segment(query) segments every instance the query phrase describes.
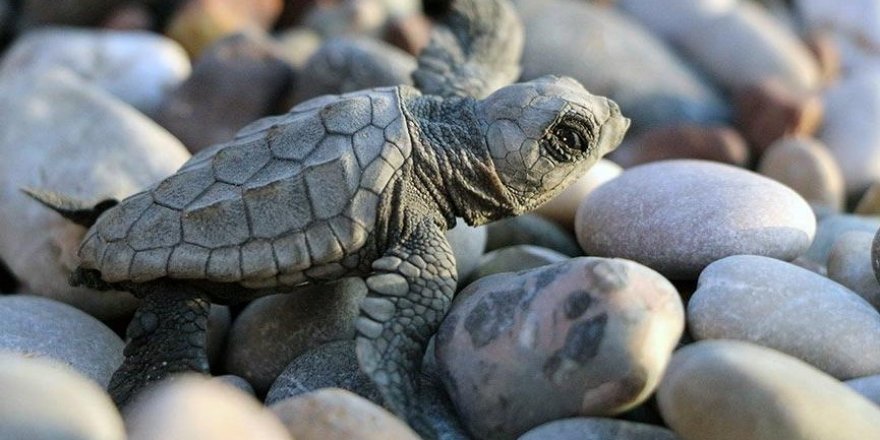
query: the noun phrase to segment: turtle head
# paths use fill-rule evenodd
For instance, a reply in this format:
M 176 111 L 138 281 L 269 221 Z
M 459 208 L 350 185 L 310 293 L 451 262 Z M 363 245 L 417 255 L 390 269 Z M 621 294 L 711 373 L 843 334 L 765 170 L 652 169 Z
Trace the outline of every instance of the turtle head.
M 509 209 L 514 215 L 530 211 L 552 198 L 585 173 L 598 159 L 616 148 L 630 125 L 629 119 L 623 117 L 616 103 L 606 98 L 590 94 L 577 81 L 566 77 L 546 76 L 532 81 L 511 85 L 498 90 L 478 104 L 480 116 L 488 126 L 485 139 L 498 177 L 510 196 Z

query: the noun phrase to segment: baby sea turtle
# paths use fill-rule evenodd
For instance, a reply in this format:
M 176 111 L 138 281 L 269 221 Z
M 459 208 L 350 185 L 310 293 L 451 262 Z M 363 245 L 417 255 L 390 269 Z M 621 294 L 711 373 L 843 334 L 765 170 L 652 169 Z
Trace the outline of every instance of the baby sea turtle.
M 531 210 L 558 193 L 619 144 L 630 123 L 611 100 L 591 95 L 572 78 L 547 77 L 505 87 L 483 99 L 424 95 L 408 85 L 317 98 L 298 105 L 287 114 L 261 119 L 242 129 L 232 141 L 198 152 L 176 174 L 116 204 L 105 202 L 86 210 L 44 193 L 31 193 L 69 218 L 90 227 L 79 251 L 81 262 L 71 281 L 94 288 L 129 291 L 143 300 L 130 325 L 124 363 L 111 379 L 110 392 L 121 405 L 143 386 L 178 371 L 208 371 L 205 330 L 210 303 L 232 303 L 290 290 L 295 286 L 354 276 L 364 277 L 369 291 L 356 324 L 358 361 L 394 412 L 411 420 L 414 415 L 415 377 L 427 343 L 446 313 L 456 287 L 455 260 L 443 233 L 460 217 L 474 226 Z

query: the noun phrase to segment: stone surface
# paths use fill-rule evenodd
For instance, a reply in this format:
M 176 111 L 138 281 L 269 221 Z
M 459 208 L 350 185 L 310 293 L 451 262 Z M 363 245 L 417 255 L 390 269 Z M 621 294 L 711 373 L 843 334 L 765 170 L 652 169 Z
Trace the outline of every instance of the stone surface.
M 315 32 L 306 28 L 297 27 L 285 30 L 284 32 L 277 36 L 277 47 L 279 55 L 295 69 L 299 70 L 303 68 L 311 57 L 321 46 L 322 42 L 322 38 Z
M 518 438 L 518 440 L 583 440 L 587 439 L 604 440 L 675 440 L 679 438 L 675 433 L 667 429 L 656 426 L 620 420 L 600 418 L 589 418 L 584 417 L 558 420 L 540 426 L 529 431 Z
M 189 59 L 181 47 L 172 40 L 151 33 L 136 31 L 108 31 L 65 28 L 43 28 L 26 33 L 17 39 L 14 44 L 4 56 L 0 69 L 0 75 L 35 75 L 58 68 L 68 68 L 83 80 L 111 94 L 147 114 L 153 112 L 170 91 L 177 87 L 191 72 Z
M 366 294 L 366 287 L 362 280 L 357 278 L 348 278 L 331 285 L 316 285 L 297 289 L 291 293 L 268 296 L 252 301 L 236 319 L 230 333 L 225 355 L 225 370 L 248 380 L 260 394 L 265 393 L 276 379 L 297 356 L 311 349 L 332 341 L 353 339 L 355 335 L 354 321 L 359 314 L 359 304 Z
M 841 234 L 835 242 L 829 255 L 827 266 L 828 277 L 852 290 L 880 311 L 880 284 L 874 274 L 871 262 L 871 249 L 874 236 L 871 232 L 852 231 Z
M 683 62 L 665 45 L 631 19 L 612 8 L 606 8 L 579 1 L 563 0 L 516 0 L 516 4 L 525 24 L 526 38 L 522 62 L 524 79 L 536 78 L 545 74 L 569 75 L 575 78 L 592 92 L 611 98 L 619 104 L 624 114 L 633 120 L 633 130 L 676 123 L 690 122 L 698 124 L 726 120 L 730 111 L 716 91 Z
M 346 440 L 355 438 L 365 440 L 382 440 L 387 439 L 416 440 L 421 438 L 402 421 L 381 407 L 357 395 L 342 389 L 330 388 L 315 391 L 275 403 L 271 406 L 271 410 L 278 415 L 294 439 L 311 440 Z
M 381 402 L 381 398 L 375 386 L 366 375 L 360 369 L 355 352 L 355 344 L 353 340 L 326 343 L 308 351 L 294 359 L 278 377 L 268 392 L 264 403 L 270 405 L 288 398 L 323 388 L 332 387 L 346 389 L 374 402 Z
M 213 381 L 217 381 L 222 383 L 226 385 L 230 385 L 239 390 L 251 396 L 256 396 L 256 392 L 250 383 L 245 379 L 239 376 L 228 374 L 227 375 L 217 376 L 212 378 Z
M 128 196 L 176 170 L 189 156 L 181 143 L 138 112 L 105 93 L 86 84 L 67 71 L 55 70 L 39 75 L 5 76 L 0 83 L 0 119 L 5 127 L 0 142 L 0 246 L 0 256 L 31 293 L 51 297 L 78 307 L 101 319 L 120 318 L 132 313 L 136 303 L 132 296 L 118 292 L 102 292 L 69 286 L 67 277 L 76 264 L 75 253 L 85 229 L 66 220 L 22 193 L 19 188 L 27 187 L 56 191 L 78 199 L 95 201 Z
M 837 214 L 827 216 L 819 221 L 814 239 L 810 247 L 803 256 L 822 265 L 827 263 L 834 244 L 841 235 L 847 232 L 854 231 L 865 232 L 873 234 L 880 228 L 880 217 L 859 216 L 846 214 Z
M 307 9 L 302 19 L 302 24 L 314 30 L 325 37 L 344 35 L 357 35 L 378 36 L 388 17 L 388 12 L 382 0 L 324 0 L 315 2 L 313 7 Z
M 844 78 L 825 92 L 824 100 L 826 112 L 824 124 L 818 135 L 819 139 L 827 145 L 842 170 L 846 185 L 847 194 L 851 196 L 858 195 L 872 184 L 880 180 L 880 125 L 875 123 L 880 117 L 880 71 L 876 70 L 857 71 Z
M 854 210 L 854 214 L 876 216 L 880 215 L 880 182 L 873 183 L 859 200 Z
M 855 391 L 875 404 L 880 406 L 880 375 L 874 375 L 853 379 L 845 382 L 847 386 L 848 386 Z
M 322 95 L 346 93 L 364 89 L 413 83 L 409 75 L 417 68 L 415 58 L 399 49 L 380 41 L 365 38 L 337 37 L 326 40 L 310 58 L 300 73 L 294 104 Z
M 109 383 L 111 375 L 123 360 L 123 342 L 114 332 L 99 321 L 74 307 L 50 299 L 27 295 L 0 296 L 0 350 L 16 352 L 29 356 L 46 357 L 67 365 L 104 387 Z
M 19 27 L 28 28 L 52 24 L 56 24 L 76 26 L 95 26 L 116 6 L 120 4 L 125 0 L 25 0 L 20 2 L 20 8 Z
M 771 144 L 787 136 L 811 136 L 817 131 L 822 122 L 824 109 L 821 97 L 814 92 L 799 90 L 778 80 L 770 80 L 742 87 L 735 91 L 732 99 L 735 104 L 735 119 L 738 126 L 759 158 Z
M 735 129 L 724 125 L 703 125 L 681 124 L 660 127 L 646 131 L 626 142 L 611 154 L 612 160 L 626 168 L 646 163 L 671 159 L 697 159 L 721 162 L 739 166 L 747 165 L 750 155 L 747 143 Z
M 0 388 L 3 397 L 0 401 L 0 438 L 7 439 L 52 440 L 68 439 L 121 440 L 126 438 L 122 419 L 110 398 L 101 387 L 64 366 L 48 360 L 22 356 L 18 354 L 0 352 Z
M 880 337 L 880 313 L 858 295 L 841 285 L 814 273 L 785 262 L 766 257 L 750 255 L 738 255 L 722 259 L 708 266 L 700 276 L 697 290 L 689 300 L 687 314 L 689 331 L 697 339 L 734 339 L 747 341 L 771 348 L 798 358 L 839 379 L 846 379 L 880 373 L 880 347 L 876 342 Z
M 205 439 L 228 440 L 249 438 L 271 440 L 292 440 L 283 425 L 275 415 L 250 396 L 232 386 L 194 375 L 185 375 L 171 378 L 155 386 L 126 409 L 125 420 L 130 440 L 174 439 Z
M 428 45 L 431 35 L 431 21 L 421 13 L 412 13 L 406 15 L 392 18 L 388 23 L 383 34 L 383 39 L 392 45 L 399 48 L 412 55 L 416 56 Z
M 550 249 L 572 257 L 583 255 L 574 236 L 569 232 L 553 222 L 535 214 L 527 214 L 505 219 L 491 223 L 487 227 L 487 235 L 486 252 L 514 245 L 532 245 Z
M 570 231 L 574 231 L 574 222 L 577 209 L 583 199 L 596 188 L 617 176 L 622 172 L 622 168 L 616 163 L 606 159 L 600 159 L 584 176 L 574 182 L 560 194 L 538 208 L 534 212 L 546 218 L 556 222 Z
M 596 190 L 584 201 L 579 209 L 576 223 L 576 233 L 581 246 L 588 255 L 628 258 L 646 265 L 674 279 L 695 279 L 702 269 L 712 262 L 730 255 L 743 254 L 756 254 L 791 260 L 802 254 L 811 243 L 815 230 L 815 219 L 808 204 L 793 190 L 758 174 L 731 166 L 707 161 L 676 160 L 652 163 L 632 168 Z
M 462 219 L 458 219 L 454 228 L 447 230 L 445 235 L 455 256 L 458 279 L 463 280 L 475 269 L 479 263 L 480 258 L 484 253 L 487 241 L 487 228 L 482 226 L 476 227 L 469 226 Z
M 232 321 L 231 313 L 228 306 L 213 304 L 211 307 L 208 318 L 207 335 L 207 343 L 206 348 L 210 365 L 218 365 L 224 352 L 227 338 L 231 327 Z
M 880 409 L 833 378 L 794 358 L 769 349 L 738 341 L 703 341 L 688 346 L 675 353 L 657 393 L 660 409 L 667 424 L 684 439 L 743 440 L 814 439 L 854 440 L 880 437 Z
M 156 28 L 157 16 L 146 4 L 134 2 L 126 2 L 112 9 L 108 15 L 101 22 L 100 27 L 105 29 L 120 30 L 133 30 L 146 31 Z
M 460 293 L 437 335 L 435 350 L 443 381 L 464 423 L 477 438 L 512 438 L 542 423 L 571 415 L 596 416 L 617 414 L 637 405 L 648 397 L 660 379 L 672 350 L 682 334 L 684 325 L 681 301 L 674 287 L 656 272 L 630 261 L 584 257 L 527 271 L 494 275 L 475 282 Z
M 292 71 L 286 62 L 282 60 L 268 36 L 250 32 L 230 36 L 219 41 L 194 64 L 192 75 L 163 102 L 153 119 L 176 136 L 192 151 L 198 151 L 208 146 L 230 140 L 239 129 L 251 122 L 270 113 L 291 85 Z
M 786 185 L 798 192 L 811 205 L 834 211 L 842 211 L 845 197 L 844 179 L 839 166 L 824 144 L 814 138 L 802 137 L 780 139 L 772 144 L 763 155 L 758 166 L 759 173 Z
M 860 70 L 866 67 L 874 67 L 878 65 L 876 48 L 880 45 L 880 6 L 872 0 L 853 0 L 843 3 L 830 0 L 798 0 L 797 5 L 797 10 L 807 29 L 814 32 L 819 31 L 827 32 L 840 52 L 841 62 L 845 70 L 850 71 Z
M 194 59 L 199 58 L 205 50 L 224 37 L 239 32 L 253 30 L 269 30 L 278 18 L 283 6 L 283 0 L 185 0 L 175 9 L 175 13 L 170 17 L 165 29 L 167 35 L 180 43 Z
M 529 245 L 515 245 L 494 250 L 482 256 L 476 270 L 472 273 L 470 278 L 474 280 L 502 272 L 513 272 L 535 268 L 565 261 L 569 258 L 567 255 L 545 248 Z
M 795 89 L 812 90 L 817 88 L 820 82 L 818 66 L 808 49 L 793 32 L 761 6 L 754 3 L 729 0 L 670 1 L 666 0 L 618 0 L 620 7 L 638 19 L 650 29 L 681 49 L 689 59 L 698 65 L 726 88 L 737 89 L 757 84 L 769 79 L 777 79 Z

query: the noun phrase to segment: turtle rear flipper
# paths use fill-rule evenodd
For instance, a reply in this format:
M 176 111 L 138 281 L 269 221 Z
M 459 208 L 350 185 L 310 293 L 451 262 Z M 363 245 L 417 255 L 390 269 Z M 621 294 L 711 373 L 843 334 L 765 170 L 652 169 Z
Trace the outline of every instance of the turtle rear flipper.
M 101 214 L 119 203 L 116 199 L 106 199 L 94 204 L 89 202 L 77 199 L 54 192 L 46 190 L 27 188 L 21 188 L 22 192 L 47 207 L 55 211 L 72 222 L 88 228 L 92 226 Z

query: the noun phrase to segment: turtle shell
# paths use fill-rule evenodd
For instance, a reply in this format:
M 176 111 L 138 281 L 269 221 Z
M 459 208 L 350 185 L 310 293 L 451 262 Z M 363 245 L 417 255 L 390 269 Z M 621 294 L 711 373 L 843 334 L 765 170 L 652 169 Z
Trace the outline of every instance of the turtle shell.
M 202 151 L 192 157 L 178 172 L 139 194 L 131 196 L 103 214 L 87 234 L 79 251 L 82 268 L 99 270 L 105 282 L 145 282 L 163 277 L 233 283 L 254 287 L 301 284 L 310 270 L 323 271 L 360 250 L 374 229 L 379 202 L 389 181 L 410 157 L 411 141 L 401 109 L 399 88 L 372 89 L 338 96 L 323 96 L 300 104 L 286 114 L 261 119 L 242 129 L 232 141 Z

